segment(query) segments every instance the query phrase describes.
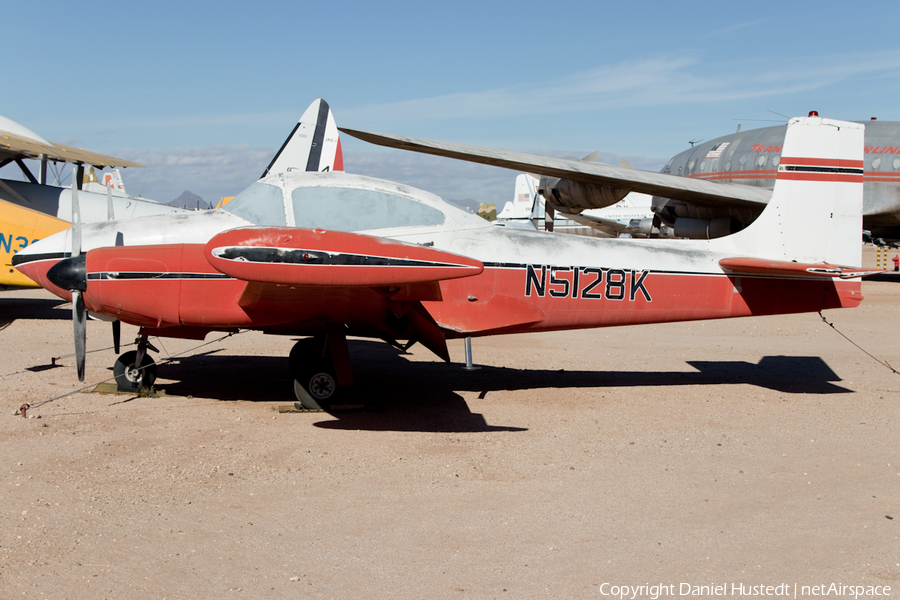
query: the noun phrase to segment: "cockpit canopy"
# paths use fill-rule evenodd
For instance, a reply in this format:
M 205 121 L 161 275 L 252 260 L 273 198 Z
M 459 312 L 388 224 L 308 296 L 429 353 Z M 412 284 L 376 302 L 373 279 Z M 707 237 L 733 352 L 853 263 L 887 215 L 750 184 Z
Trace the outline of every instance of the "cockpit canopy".
M 340 172 L 324 173 L 297 171 L 270 175 L 258 181 L 239 194 L 223 208 L 227 211 L 260 226 L 283 226 L 353 232 L 399 228 L 435 228 L 451 223 L 457 227 L 469 228 L 487 224 L 482 219 L 448 204 L 433 194 L 392 182 Z

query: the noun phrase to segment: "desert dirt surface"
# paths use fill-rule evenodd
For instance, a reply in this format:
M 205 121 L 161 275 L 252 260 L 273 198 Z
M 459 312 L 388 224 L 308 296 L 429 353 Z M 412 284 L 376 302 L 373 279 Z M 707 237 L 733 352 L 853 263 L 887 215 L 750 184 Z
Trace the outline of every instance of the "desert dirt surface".
M 74 369 L 69 306 L 41 290 L 0 293 L 0 598 L 236 598 L 605 598 L 617 586 L 666 585 L 675 597 L 690 597 L 691 586 L 727 585 L 727 596 L 741 596 L 734 586 L 771 585 L 831 585 L 889 586 L 900 596 L 900 377 L 859 350 L 813 314 L 473 339 L 476 371 L 463 371 L 463 342 L 450 343 L 454 364 L 444 364 L 418 345 L 405 355 L 381 342 L 353 340 L 350 345 L 362 409 L 324 413 L 278 413 L 294 401 L 286 357 L 294 340 L 247 332 L 215 342 L 162 339 L 158 385 L 166 394 L 153 398 L 83 392 L 44 402 L 80 388 Z M 824 312 L 829 323 L 879 358 L 900 369 L 900 285 L 866 281 L 861 308 Z M 91 321 L 88 332 L 87 385 L 109 379 L 114 358 L 108 324 Z M 31 403 L 27 419 L 13 414 L 22 403 Z M 137 330 L 125 326 L 122 341 L 132 340 Z

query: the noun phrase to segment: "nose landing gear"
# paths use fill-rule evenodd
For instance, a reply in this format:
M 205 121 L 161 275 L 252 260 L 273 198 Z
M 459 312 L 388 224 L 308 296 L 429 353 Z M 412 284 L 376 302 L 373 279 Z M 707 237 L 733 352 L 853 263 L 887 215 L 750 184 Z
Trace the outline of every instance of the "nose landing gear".
M 119 356 L 113 367 L 116 382 L 119 391 L 128 392 L 138 392 L 142 388 L 150 388 L 157 378 L 157 368 L 154 360 L 146 353 L 147 349 L 159 352 L 148 340 L 146 336 L 141 336 L 136 339 L 137 350 L 127 352 Z

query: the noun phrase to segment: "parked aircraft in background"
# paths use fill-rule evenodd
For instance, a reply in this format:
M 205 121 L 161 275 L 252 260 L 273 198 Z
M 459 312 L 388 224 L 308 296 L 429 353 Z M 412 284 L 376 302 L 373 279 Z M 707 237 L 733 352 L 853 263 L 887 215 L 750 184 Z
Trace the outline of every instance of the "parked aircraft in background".
M 587 209 L 610 206 L 633 191 L 652 195 L 657 226 L 666 225 L 674 229 L 674 236 L 703 239 L 718 237 L 740 230 L 755 219 L 769 200 L 781 157 L 785 125 L 736 133 L 694 146 L 672 158 L 660 174 L 573 159 L 560 159 L 401 136 L 340 128 L 343 132 L 376 144 L 541 174 L 539 189 L 552 211 L 565 215 L 578 214 Z M 865 150 L 865 188 L 863 214 L 864 226 L 875 237 L 900 238 L 900 122 L 871 121 L 867 123 Z
M 0 287 L 35 287 L 34 283 L 15 271 L 11 261 L 13 255 L 44 236 L 67 228 L 72 214 L 71 189 L 49 184 L 47 177 L 49 163 L 73 163 L 73 179 L 80 189 L 86 177 L 90 182 L 94 168 L 115 167 L 142 167 L 138 163 L 47 141 L 30 130 L 4 117 L 0 117 L 0 167 L 16 164 L 27 181 L 0 179 Z M 100 184 L 89 184 L 89 189 L 82 192 L 82 218 L 88 222 L 106 220 L 113 214 L 120 218 L 143 215 L 176 212 L 180 210 L 143 199 L 130 198 L 117 188 L 116 181 L 122 181 L 117 175 L 104 174 L 103 178 L 112 184 L 110 188 L 96 189 Z M 25 160 L 37 160 L 37 177 L 28 166 Z
M 545 209 L 545 201 L 538 191 L 540 178 L 524 173 L 517 176 L 514 199 L 506 203 L 497 217 L 499 223 L 515 226 L 527 226 L 537 229 L 597 237 L 651 237 L 671 237 L 671 229 L 663 225 L 662 230 L 654 225 L 654 214 L 651 209 L 651 197 L 634 191 L 615 204 L 606 208 L 586 210 L 578 215 L 556 215 L 551 222 Z
M 35 287 L 34 283 L 13 269 L 12 256 L 42 237 L 68 228 L 72 215 L 72 189 L 46 184 L 47 161 L 74 162 L 73 177 L 79 190 L 78 197 L 82 222 L 89 223 L 162 214 L 184 213 L 185 209 L 127 195 L 121 175 L 117 169 L 102 173 L 99 181 L 93 166 L 143 166 L 136 163 L 50 143 L 16 123 L 0 116 L 0 142 L 0 167 L 15 162 L 30 181 L 0 180 L 0 287 Z M 328 104 L 319 98 L 313 102 L 305 112 L 267 168 L 266 173 L 285 172 L 294 169 L 343 170 L 343 163 L 338 132 Z M 22 159 L 40 159 L 40 179 L 35 178 Z
M 786 125 L 780 125 L 735 133 L 697 144 L 670 159 L 661 172 L 701 180 L 743 184 L 769 189 L 773 188 L 782 153 L 782 144 Z M 864 178 L 864 228 L 871 231 L 873 237 L 900 238 L 900 123 L 872 120 L 866 123 Z M 685 202 L 658 197 L 653 200 L 654 210 L 663 222 L 674 226 L 676 231 L 691 234 L 702 233 L 706 228 L 721 235 L 744 227 L 758 215 L 762 208 L 746 208 L 720 203 Z
M 810 117 L 790 120 L 771 202 L 756 221 L 741 232 L 714 240 L 641 240 L 589 238 L 497 226 L 422 191 L 386 181 L 344 173 L 291 171 L 264 176 L 222 209 L 87 225 L 53 235 L 21 251 L 14 259 L 18 268 L 60 297 L 73 300 L 79 371 L 84 369 L 84 320 L 86 311 L 140 326 L 137 351 L 121 355 L 113 367 L 121 389 L 133 390 L 153 383 L 157 367 L 147 353 L 150 336 L 202 339 L 210 332 L 251 328 L 274 334 L 305 336 L 289 353 L 295 394 L 307 407 L 327 407 L 354 382 L 346 336 L 353 335 L 382 339 L 395 344 L 419 342 L 448 361 L 447 338 L 802 312 L 857 306 L 861 300 L 859 266 L 864 125 Z
M 127 196 L 123 179 L 121 173 L 117 167 L 108 172 L 102 172 L 99 180 L 93 167 L 92 167 L 85 171 L 82 181 L 82 185 L 80 189 L 84 191 L 101 193 L 105 194 L 108 188 L 113 195 Z

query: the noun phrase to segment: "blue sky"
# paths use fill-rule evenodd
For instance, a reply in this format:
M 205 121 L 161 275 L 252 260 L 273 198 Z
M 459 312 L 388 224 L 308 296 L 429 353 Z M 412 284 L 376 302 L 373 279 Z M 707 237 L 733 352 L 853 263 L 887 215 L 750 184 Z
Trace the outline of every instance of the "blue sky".
M 771 125 L 813 109 L 834 118 L 900 120 L 897 106 L 900 78 L 900 4 L 886 3 L 868 8 L 842 2 L 792 3 L 761 2 L 627 3 L 543 2 L 240 2 L 73 3 L 47 1 L 39 3 L 6 3 L 2 9 L 7 57 L 0 69 L 5 83 L 0 112 L 46 138 L 143 162 L 149 168 L 125 170 L 128 192 L 167 202 L 187 189 L 209 200 L 236 193 L 257 178 L 306 107 L 316 96 L 327 99 L 339 125 L 520 151 L 577 156 L 601 149 L 606 163 L 625 156 L 638 167 L 658 169 L 692 139 L 708 139 L 742 129 Z M 470 198 L 501 203 L 511 197 L 515 173 L 372 146 L 343 137 L 346 170 L 416 185 L 450 199 Z

